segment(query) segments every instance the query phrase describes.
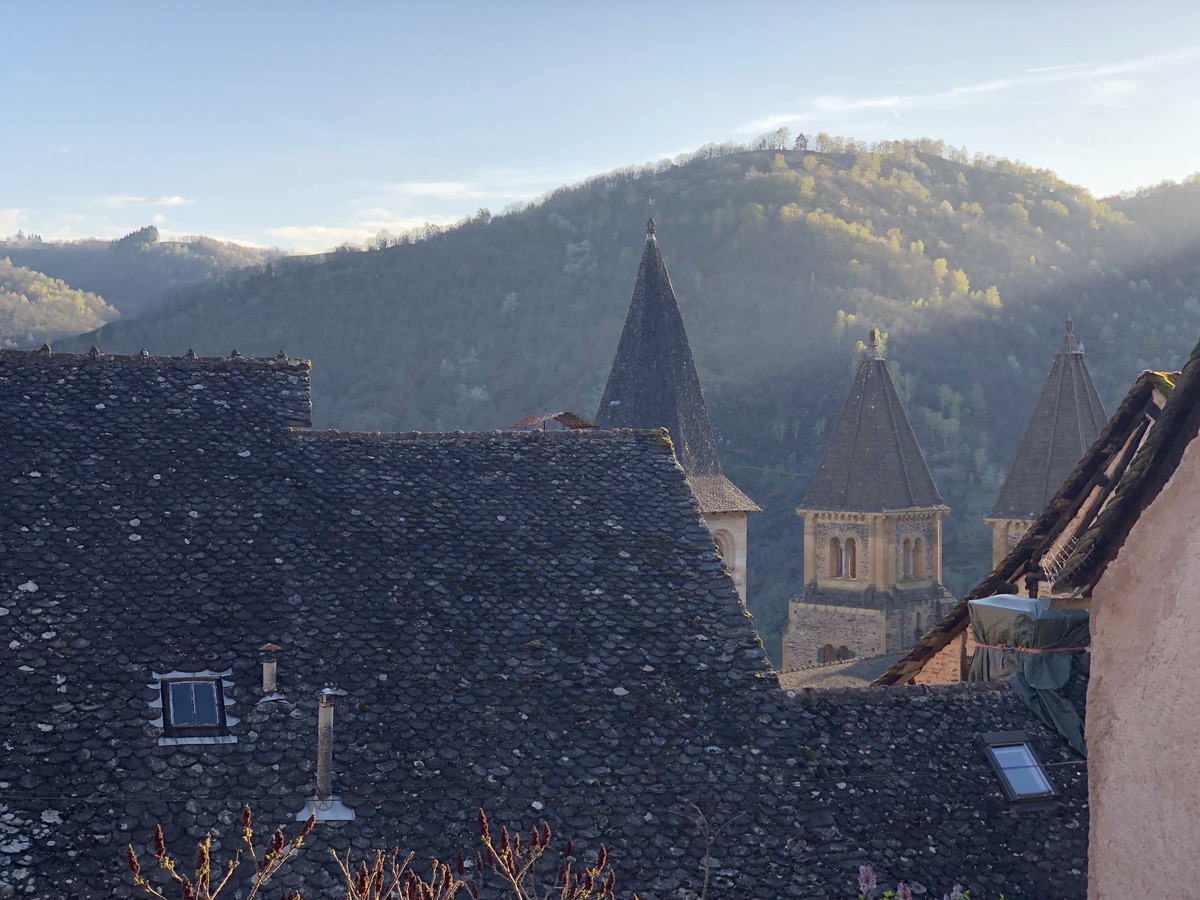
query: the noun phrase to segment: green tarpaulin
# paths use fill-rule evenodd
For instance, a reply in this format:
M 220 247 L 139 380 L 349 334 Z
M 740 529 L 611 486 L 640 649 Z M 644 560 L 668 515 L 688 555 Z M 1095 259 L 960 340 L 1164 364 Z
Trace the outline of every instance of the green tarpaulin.
M 1048 600 L 1024 598 L 1013 595 L 999 595 L 969 602 L 970 621 L 977 644 L 968 679 L 972 681 L 1007 680 L 1014 690 L 1044 723 L 1058 731 L 1077 752 L 1087 756 L 1082 720 L 1073 705 L 1062 695 L 1061 690 L 1075 672 L 1087 673 L 1089 664 L 1089 614 L 1082 610 L 1051 610 Z

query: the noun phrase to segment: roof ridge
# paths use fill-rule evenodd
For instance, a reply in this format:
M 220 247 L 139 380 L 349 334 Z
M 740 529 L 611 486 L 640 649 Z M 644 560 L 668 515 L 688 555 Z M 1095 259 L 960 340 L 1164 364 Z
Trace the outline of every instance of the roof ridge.
M 257 357 L 243 356 L 235 350 L 228 356 L 216 357 L 201 357 L 190 351 L 182 356 L 153 356 L 144 350 L 138 354 L 103 354 L 95 346 L 88 353 L 55 353 L 47 344 L 38 350 L 0 349 L 0 363 L 18 363 L 24 365 L 106 365 L 188 369 L 210 369 L 283 368 L 307 371 L 311 369 L 311 359 L 288 357 L 282 350 L 276 357 Z
M 653 429 L 614 428 L 614 429 L 512 431 L 508 430 L 439 432 L 363 432 L 334 429 L 320 430 L 298 430 L 293 433 L 294 437 L 309 442 L 332 441 L 366 441 L 408 443 L 426 442 L 431 443 L 481 443 L 489 441 L 504 441 L 514 443 L 560 442 L 565 443 L 587 441 L 618 443 L 636 443 L 653 444 L 663 450 L 664 455 L 673 455 L 671 449 Z
M 908 470 L 909 461 L 905 457 L 903 443 L 900 439 L 899 429 L 891 402 L 886 403 L 888 416 L 892 426 L 891 435 L 896 447 L 896 451 L 901 459 L 901 470 L 904 480 L 906 493 L 911 505 L 914 495 L 911 479 Z M 888 379 L 884 379 L 882 383 L 883 391 L 887 394 Z M 897 391 L 896 399 L 897 403 L 901 402 Z M 879 361 L 886 367 L 886 363 L 880 357 Z M 886 399 L 891 400 L 890 396 Z

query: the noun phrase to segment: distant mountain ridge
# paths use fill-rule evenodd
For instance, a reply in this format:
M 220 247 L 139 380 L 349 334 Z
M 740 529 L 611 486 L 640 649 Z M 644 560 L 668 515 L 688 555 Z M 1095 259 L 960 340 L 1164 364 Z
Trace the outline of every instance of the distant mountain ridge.
M 234 269 L 261 264 L 268 258 L 265 251 L 197 236 L 183 241 L 160 241 L 157 227 L 148 226 L 117 240 L 44 241 L 22 235 L 0 241 L 0 258 L 9 258 L 13 263 L 63 281 L 75 288 L 101 296 L 125 318 L 137 316 L 159 302 L 171 291 L 207 280 Z
M 1047 172 L 1000 159 L 968 159 L 933 142 L 895 143 L 845 152 L 778 151 L 718 152 L 676 165 L 599 177 L 507 215 L 482 214 L 445 233 L 384 249 L 275 260 L 206 279 L 137 317 L 57 345 L 64 349 L 168 353 L 273 355 L 279 350 L 313 359 L 314 418 L 318 426 L 380 431 L 502 428 L 533 412 L 568 409 L 590 416 L 596 411 L 633 287 L 650 199 L 728 474 L 766 510 L 751 523 L 749 600 L 774 655 L 789 594 L 801 585 L 799 521 L 794 515 L 847 393 L 857 346 L 873 326 L 888 334 L 888 359 L 940 491 L 953 511 L 946 523 L 945 583 L 958 594 L 978 580 L 990 564 L 989 536 L 981 518 L 992 502 L 1071 314 L 1101 395 L 1111 406 L 1140 369 L 1178 367 L 1200 332 L 1200 260 L 1186 235 L 1164 251 L 1150 207 L 1101 201 Z

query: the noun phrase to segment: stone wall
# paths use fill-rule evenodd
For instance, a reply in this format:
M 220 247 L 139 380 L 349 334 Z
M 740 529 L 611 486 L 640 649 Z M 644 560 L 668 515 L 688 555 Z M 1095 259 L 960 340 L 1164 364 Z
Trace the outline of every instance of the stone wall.
M 704 513 L 705 523 L 713 535 L 727 569 L 732 577 L 740 598 L 745 604 L 747 597 L 746 579 L 747 557 L 747 512 L 729 512 L 725 513 Z
M 885 617 L 882 610 L 793 601 L 789 608 L 789 625 L 784 637 L 784 669 L 796 668 L 818 662 L 820 649 L 829 644 L 836 648 L 846 646 L 856 658 L 879 655 L 884 652 Z
M 1135 523 L 1116 560 L 1110 564 L 1091 596 L 1092 669 L 1087 702 L 1091 834 L 1088 896 L 1094 900 L 1123 900 L 1168 884 L 1182 886 L 1200 882 L 1200 856 L 1195 853 L 1194 829 L 1200 820 L 1200 772 L 1193 763 L 1200 755 L 1200 672 L 1192 663 L 1200 636 L 1200 441 L 1192 440 L 1171 480 Z

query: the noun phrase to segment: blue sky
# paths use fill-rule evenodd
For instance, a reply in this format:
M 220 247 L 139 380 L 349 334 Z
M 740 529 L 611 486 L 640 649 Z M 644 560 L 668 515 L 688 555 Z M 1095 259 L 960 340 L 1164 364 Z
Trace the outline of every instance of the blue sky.
M 872 140 L 923 136 L 1044 167 L 1101 195 L 1183 177 L 1200 169 L 1200 4 L 1018 3 L 561 3 L 205 3 L 55 3 L 6 5 L 2 21 L 10 39 L 0 60 L 7 125 L 0 140 L 0 236 L 22 229 L 48 238 L 115 237 L 154 221 L 165 234 L 200 234 L 309 252 L 426 222 L 449 223 L 486 205 L 493 211 L 604 171 L 685 153 L 709 141 L 743 141 L 781 125 Z

